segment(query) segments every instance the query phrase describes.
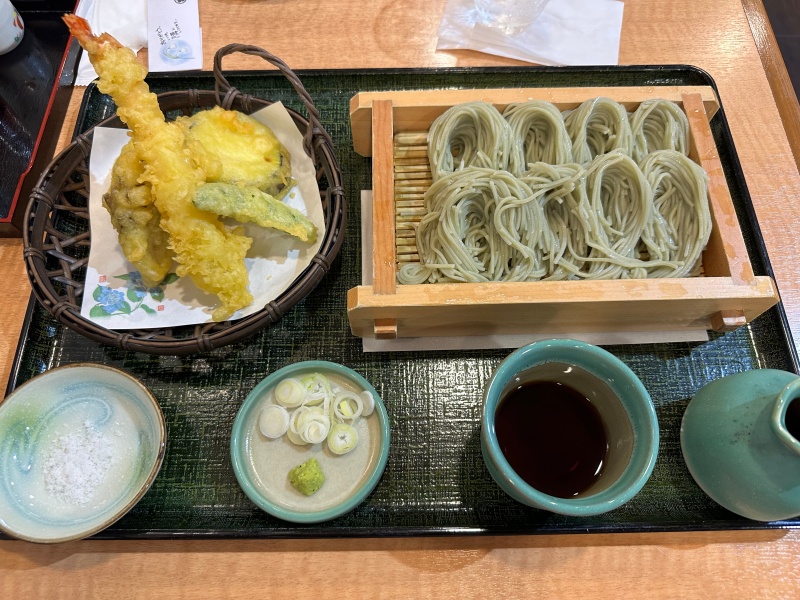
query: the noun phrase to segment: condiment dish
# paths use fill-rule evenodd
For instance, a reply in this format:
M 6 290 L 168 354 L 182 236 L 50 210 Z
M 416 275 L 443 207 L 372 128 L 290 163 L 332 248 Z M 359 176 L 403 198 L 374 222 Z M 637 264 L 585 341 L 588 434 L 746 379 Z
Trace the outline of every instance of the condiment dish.
M 234 422 L 230 450 L 234 472 L 245 494 L 262 510 L 285 521 L 300 523 L 317 523 L 333 519 L 350 511 L 363 502 L 379 482 L 387 463 L 390 444 L 389 418 L 385 407 L 372 385 L 358 373 L 342 365 L 325 361 L 304 361 L 287 366 L 274 372 L 258 384 L 246 398 Z M 259 425 L 259 419 L 266 407 L 275 406 L 275 390 L 277 385 L 288 378 L 299 379 L 316 373 L 326 377 L 338 387 L 357 393 L 368 391 L 374 400 L 374 409 L 370 415 L 360 417 L 355 424 L 358 434 L 358 442 L 353 449 L 343 454 L 334 453 L 326 442 L 298 444 L 290 440 L 288 435 L 266 437 Z M 292 486 L 288 472 L 312 458 L 316 460 L 324 476 L 324 484 L 308 495 Z
M 650 396 L 638 377 L 618 358 L 601 348 L 579 341 L 562 339 L 537 342 L 516 350 L 500 364 L 490 379 L 484 391 L 480 439 L 484 461 L 492 477 L 505 492 L 521 503 L 565 515 L 584 516 L 600 514 L 617 508 L 635 496 L 649 479 L 656 461 L 659 439 L 658 422 Z M 578 463 L 573 448 L 554 450 L 530 438 L 522 443 L 521 457 L 510 456 L 512 449 L 507 439 L 502 445 L 498 438 L 498 423 L 504 402 L 525 385 L 541 383 L 570 388 L 589 405 L 599 418 L 599 426 L 607 448 L 592 479 L 583 488 L 557 494 L 548 490 L 559 486 L 541 479 L 536 480 L 537 487 L 531 484 L 532 476 L 522 478 L 522 466 L 534 471 L 539 461 L 543 471 L 551 477 L 571 477 Z M 555 432 L 554 447 L 574 433 L 575 423 L 553 422 L 551 414 L 544 418 L 544 436 Z M 551 467 L 560 460 L 559 451 L 571 458 L 563 472 Z M 580 453 L 586 451 L 581 445 L 588 444 L 588 436 L 582 435 L 576 438 L 575 449 Z M 549 398 L 561 411 L 562 398 Z M 524 401 L 533 402 L 543 400 L 530 395 Z M 516 463 L 519 473 L 510 465 Z
M 0 405 L 0 506 L 0 530 L 13 537 L 32 542 L 47 543 L 64 542 L 88 537 L 108 527 L 129 511 L 149 489 L 160 469 L 165 454 L 166 430 L 163 416 L 155 397 L 142 383 L 118 369 L 98 364 L 80 363 L 52 369 L 27 381 L 8 396 Z

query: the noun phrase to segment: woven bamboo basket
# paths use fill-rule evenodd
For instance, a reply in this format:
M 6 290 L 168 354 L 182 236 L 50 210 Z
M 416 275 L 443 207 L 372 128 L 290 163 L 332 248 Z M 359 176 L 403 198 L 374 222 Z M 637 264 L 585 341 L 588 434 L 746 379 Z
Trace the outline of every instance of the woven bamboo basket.
M 116 331 L 107 329 L 81 316 L 80 312 L 91 241 L 88 200 L 89 196 L 89 159 L 94 128 L 78 136 L 54 158 L 34 187 L 25 214 L 23 240 L 25 265 L 35 297 L 57 321 L 92 340 L 127 350 L 154 354 L 183 355 L 206 351 L 239 341 L 276 322 L 314 289 L 329 270 L 342 245 L 346 222 L 346 212 L 342 175 L 335 156 L 333 140 L 320 124 L 318 110 L 297 76 L 283 61 L 261 48 L 239 44 L 232 44 L 219 49 L 214 60 L 215 89 L 178 91 L 161 94 L 157 98 L 164 113 L 189 115 L 215 105 L 249 114 L 268 106 L 273 102 L 239 92 L 229 84 L 222 71 L 222 57 L 235 52 L 258 56 L 275 66 L 287 78 L 305 106 L 307 117 L 286 108 L 304 137 L 304 147 L 315 165 L 326 229 L 320 249 L 309 265 L 284 293 L 257 312 L 239 320 L 169 328 Z M 96 127 L 126 127 L 115 115 L 99 123 Z

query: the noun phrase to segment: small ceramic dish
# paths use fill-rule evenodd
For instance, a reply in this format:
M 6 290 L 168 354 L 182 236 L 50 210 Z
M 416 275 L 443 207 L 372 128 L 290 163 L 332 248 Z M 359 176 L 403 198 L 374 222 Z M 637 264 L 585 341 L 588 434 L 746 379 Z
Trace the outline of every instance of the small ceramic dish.
M 363 502 L 376 486 L 386 466 L 390 443 L 390 431 L 387 411 L 373 386 L 355 371 L 335 363 L 324 361 L 305 361 L 285 367 L 271 374 L 257 385 L 245 400 L 234 422 L 230 450 L 234 472 L 245 494 L 264 511 L 283 520 L 299 523 L 316 523 L 333 519 L 350 511 Z M 274 389 L 278 383 L 288 377 L 298 377 L 315 373 L 323 374 L 339 387 L 358 393 L 368 390 L 374 398 L 374 411 L 368 416 L 359 418 L 355 425 L 358 433 L 358 444 L 346 454 L 338 455 L 331 452 L 324 441 L 316 444 L 298 445 L 290 441 L 287 435 L 272 439 L 263 435 L 258 423 L 262 410 L 274 403 Z M 289 471 L 312 458 L 316 459 L 325 477 L 322 487 L 307 497 L 293 487 L 289 480 Z
M 13 537 L 32 542 L 55 543 L 85 538 L 106 528 L 127 513 L 149 489 L 162 464 L 166 441 L 165 422 L 157 401 L 147 388 L 128 374 L 105 365 L 82 363 L 55 368 L 33 378 L 18 388 L 0 404 L 0 530 Z
M 659 443 L 659 428 L 654 406 L 647 390 L 630 368 L 612 354 L 598 347 L 580 341 L 563 339 L 537 342 L 516 350 L 499 365 L 485 388 L 480 437 L 482 453 L 488 470 L 499 486 L 512 497 L 523 504 L 561 514 L 576 516 L 596 515 L 618 508 L 636 495 L 649 479 L 655 465 Z M 607 451 L 602 463 L 602 473 L 587 489 L 568 497 L 557 497 L 534 488 L 513 469 L 498 440 L 495 418 L 502 400 L 512 391 L 528 383 L 542 381 L 570 387 L 594 406 L 605 432 Z M 530 455 L 525 460 L 551 464 L 559 458 L 547 454 Z M 552 422 L 550 428 L 557 431 L 564 423 Z M 564 431 L 565 436 L 572 432 Z

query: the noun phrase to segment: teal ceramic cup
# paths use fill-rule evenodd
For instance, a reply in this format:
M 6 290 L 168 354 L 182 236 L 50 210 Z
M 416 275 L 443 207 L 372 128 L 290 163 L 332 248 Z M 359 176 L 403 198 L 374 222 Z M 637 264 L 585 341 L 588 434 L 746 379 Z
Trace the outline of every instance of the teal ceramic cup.
M 547 340 L 525 346 L 512 353 L 497 368 L 484 390 L 480 440 L 484 461 L 492 477 L 502 489 L 514 499 L 526 505 L 566 515 L 585 516 L 600 514 L 617 508 L 627 502 L 639 492 L 650 477 L 656 461 L 659 439 L 658 423 L 651 398 L 641 381 L 622 361 L 601 348 L 576 340 Z M 496 426 L 496 416 L 499 404 L 510 392 L 531 381 L 546 381 L 566 384 L 586 398 L 597 409 L 605 431 L 608 448 L 600 475 L 587 489 L 567 498 L 554 496 L 536 489 L 522 478 L 511 466 L 498 440 Z M 538 454 L 524 460 L 548 460 L 548 456 Z M 552 422 L 554 430 L 565 425 Z

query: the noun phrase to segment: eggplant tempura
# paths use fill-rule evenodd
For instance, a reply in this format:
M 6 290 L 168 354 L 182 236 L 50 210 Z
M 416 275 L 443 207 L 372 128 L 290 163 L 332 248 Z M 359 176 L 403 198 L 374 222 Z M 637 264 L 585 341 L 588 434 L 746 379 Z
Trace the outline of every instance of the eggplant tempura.
M 208 110 L 200 111 L 189 117 L 180 117 L 175 121 L 183 131 L 189 148 L 201 167 L 206 170 L 206 182 L 221 182 L 243 186 L 253 186 L 275 198 L 282 198 L 292 186 L 290 157 L 288 152 L 270 129 L 255 119 L 242 113 L 215 106 Z

